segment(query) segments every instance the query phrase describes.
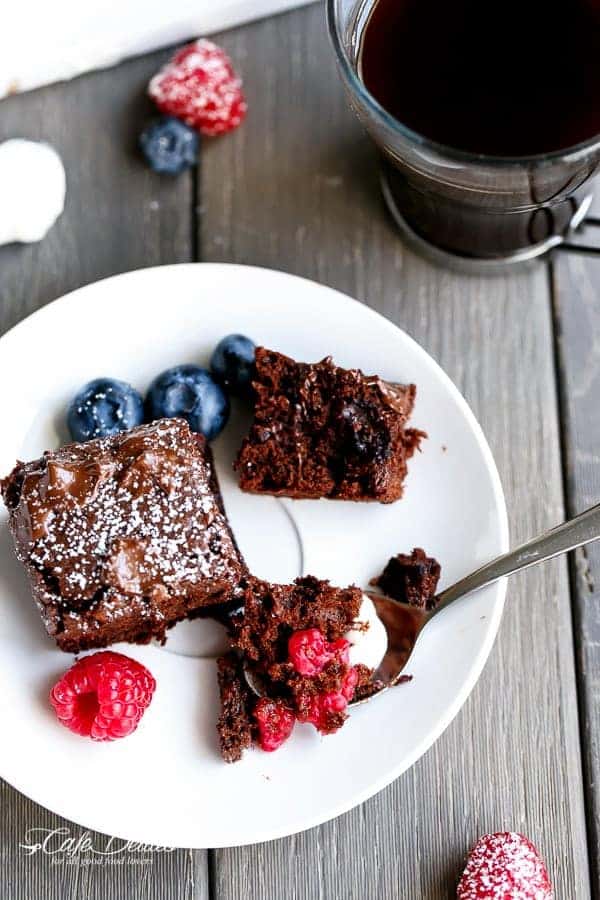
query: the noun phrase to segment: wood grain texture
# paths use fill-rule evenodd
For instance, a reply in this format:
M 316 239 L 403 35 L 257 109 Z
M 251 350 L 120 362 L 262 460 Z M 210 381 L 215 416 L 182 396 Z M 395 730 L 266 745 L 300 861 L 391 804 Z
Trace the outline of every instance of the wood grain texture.
M 74 81 L 3 101 L 0 119 L 0 140 L 16 136 L 49 141 L 61 153 L 67 173 L 67 199 L 65 213 L 41 244 L 30 245 L 0 246 L 0 327 L 3 331 L 37 307 L 78 286 L 122 271 L 156 264 L 191 260 L 192 247 L 191 175 L 174 180 L 154 176 L 137 156 L 136 141 L 144 121 L 154 113 L 144 93 L 147 80 L 166 55 L 162 53 L 130 62 L 118 68 L 79 78 Z
M 68 185 L 66 212 L 44 241 L 37 245 L 0 247 L 0 328 L 2 332 L 32 311 L 65 292 L 110 274 L 150 265 L 192 259 L 192 180 L 189 175 L 172 182 L 153 175 L 137 157 L 135 149 L 136 136 L 151 108 L 144 97 L 144 85 L 164 57 L 164 53 L 127 63 L 117 70 L 103 72 L 1 103 L 0 139 L 16 136 L 47 140 L 59 150 L 66 166 Z M 79 838 L 85 830 L 49 813 L 2 782 L 0 786 L 0 867 L 2 871 L 1 896 L 7 900 L 123 900 L 129 898 L 168 900 L 184 896 L 194 900 L 208 897 L 206 854 L 183 851 L 152 857 L 148 864 L 96 864 L 83 854 L 60 864 L 39 853 L 29 858 L 19 846 L 29 828 L 68 828 L 72 837 Z M 105 847 L 106 838 L 94 834 L 95 847 Z M 23 360 L 23 365 L 35 365 L 35 360 Z M 93 340 L 93 321 L 88 339 Z M 155 789 L 160 804 L 160 788 Z M 40 750 L 40 765 L 45 764 Z
M 561 405 L 569 514 L 574 514 L 600 501 L 600 315 L 600 259 L 565 253 L 556 256 L 553 274 L 554 301 L 557 335 L 558 360 L 562 377 Z M 582 736 L 583 757 L 593 895 L 600 898 L 600 546 L 593 544 L 578 551 L 572 569 L 573 595 Z M 578 240 L 597 245 L 600 239 L 599 229 L 586 229 Z M 600 212 L 600 197 L 591 210 L 597 217 Z
M 514 542 L 561 520 L 563 509 L 548 271 L 546 266 L 496 279 L 469 278 L 438 269 L 404 249 L 381 207 L 372 149 L 347 108 L 326 39 L 321 5 L 257 24 L 220 37 L 244 71 L 250 107 L 247 124 L 235 134 L 204 149 L 200 198 L 202 213 L 201 247 L 204 259 L 265 265 L 312 277 L 355 295 L 403 327 L 431 352 L 461 388 L 482 423 L 496 457 L 507 496 Z M 499 639 L 485 672 L 469 702 L 439 742 L 409 773 L 358 809 L 310 832 L 266 845 L 214 852 L 214 897 L 258 900 L 385 897 L 418 900 L 451 899 L 466 851 L 479 833 L 508 828 L 525 831 L 540 846 L 552 870 L 559 898 L 583 900 L 589 892 L 567 567 L 564 559 L 516 578 L 509 586 L 508 604 Z

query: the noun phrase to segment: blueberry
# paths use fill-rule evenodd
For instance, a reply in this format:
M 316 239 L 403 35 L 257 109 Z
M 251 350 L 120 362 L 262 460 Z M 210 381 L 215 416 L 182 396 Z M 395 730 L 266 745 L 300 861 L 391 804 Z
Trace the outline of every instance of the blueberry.
M 256 347 L 253 341 L 241 334 L 232 334 L 225 337 L 219 342 L 212 355 L 210 362 L 211 371 L 216 379 L 223 384 L 233 393 L 243 395 L 249 392 L 254 373 L 255 353 Z
M 88 383 L 78 392 L 68 408 L 67 425 L 74 441 L 85 441 L 95 438 L 109 436 L 136 426 L 142 424 L 144 420 L 143 400 L 139 393 L 127 383 L 107 378 L 99 378 Z
M 149 419 L 180 417 L 188 421 L 192 431 L 202 433 L 209 441 L 217 436 L 225 426 L 229 415 L 229 401 L 227 395 L 206 369 L 193 365 L 182 365 L 167 370 L 158 376 L 151 384 L 146 399 L 146 409 Z
M 158 173 L 176 175 L 195 164 L 197 160 L 199 141 L 197 132 L 178 119 L 168 116 L 163 116 L 148 125 L 139 138 L 141 149 L 151 168 Z
M 365 461 L 381 462 L 389 457 L 390 449 L 389 439 L 386 430 L 377 426 L 377 411 L 373 408 L 358 402 L 350 402 L 343 406 L 340 413 L 341 421 L 340 433 L 343 439 L 346 456 L 354 456 Z

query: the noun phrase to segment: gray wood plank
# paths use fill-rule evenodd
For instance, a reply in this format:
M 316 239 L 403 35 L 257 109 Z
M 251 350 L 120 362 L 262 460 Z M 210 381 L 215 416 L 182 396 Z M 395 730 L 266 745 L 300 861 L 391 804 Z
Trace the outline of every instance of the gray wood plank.
M 206 148 L 202 161 L 203 259 L 261 264 L 309 276 L 357 296 L 405 328 L 438 359 L 463 391 L 483 425 L 497 459 L 508 499 L 513 541 L 521 540 L 562 519 L 563 509 L 552 329 L 547 267 L 490 280 L 457 276 L 424 262 L 403 247 L 385 215 L 378 194 L 373 152 L 346 106 L 325 34 L 321 5 L 225 34 L 220 38 L 244 71 L 250 107 L 247 123 L 237 133 Z M 355 811 L 302 835 L 256 847 L 216 851 L 213 860 L 216 898 L 351 898 L 384 897 L 420 900 L 452 898 L 465 853 L 481 832 L 508 828 L 524 831 L 539 845 L 551 868 L 559 898 L 587 898 L 589 889 L 567 567 L 563 559 L 511 582 L 501 634 L 485 672 L 469 702 L 436 746 L 404 777 Z
M 600 387 L 600 259 L 560 253 L 556 258 L 553 272 L 554 304 L 558 339 L 557 356 L 563 379 L 561 398 L 564 429 L 563 433 L 568 511 L 574 514 L 600 501 L 600 408 L 598 402 Z M 577 552 L 573 569 L 574 606 L 573 611 L 580 693 L 580 710 L 582 725 L 584 778 L 588 813 L 588 833 L 594 897 L 600 896 L 600 546 L 593 544 Z M 587 228 L 578 240 L 600 246 L 600 231 Z M 592 211 L 597 216 L 600 212 L 600 197 L 596 198 Z
M 191 260 L 193 252 L 192 179 L 189 175 L 174 181 L 154 176 L 136 156 L 135 138 L 151 108 L 144 96 L 145 83 L 164 57 L 164 53 L 129 62 L 118 69 L 95 74 L 1 103 L 0 139 L 17 136 L 48 140 L 61 152 L 67 172 L 68 190 L 65 214 L 40 245 L 0 247 L 0 332 L 5 330 L 35 309 L 67 291 L 113 273 L 149 265 Z M 10 900 L 47 900 L 85 897 L 94 900 L 122 900 L 126 898 L 204 898 L 208 895 L 206 854 L 183 851 L 151 858 L 149 864 L 87 864 L 84 856 L 77 857 L 73 863 L 54 864 L 52 858 L 39 853 L 28 858 L 19 847 L 28 828 L 68 828 L 72 837 L 79 838 L 85 830 L 47 812 L 4 784 L 0 786 L 2 896 Z M 95 846 L 103 847 L 107 839 L 94 834 Z M 35 360 L 24 360 L 24 365 L 35 365 Z M 160 789 L 155 800 L 160 804 Z

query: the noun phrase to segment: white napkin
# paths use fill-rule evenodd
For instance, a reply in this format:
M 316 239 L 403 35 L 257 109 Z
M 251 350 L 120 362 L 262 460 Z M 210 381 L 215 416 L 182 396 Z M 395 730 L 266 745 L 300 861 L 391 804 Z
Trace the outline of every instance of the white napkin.
M 303 5 L 312 0 L 82 0 L 21 0 L 15 3 L 8 3 L 2 13 L 0 29 L 0 98 L 11 93 L 28 90 L 48 83 L 73 77 L 86 71 L 112 65 L 125 58 L 230 27 L 239 23 Z

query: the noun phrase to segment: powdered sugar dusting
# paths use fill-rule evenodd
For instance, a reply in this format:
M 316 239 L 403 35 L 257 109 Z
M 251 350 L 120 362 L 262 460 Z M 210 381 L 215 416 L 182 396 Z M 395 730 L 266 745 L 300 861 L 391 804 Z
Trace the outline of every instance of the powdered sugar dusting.
M 192 608 L 211 596 L 212 591 L 234 586 L 239 578 L 240 560 L 226 520 L 213 491 L 212 470 L 208 456 L 183 421 L 165 420 L 112 437 L 68 446 L 22 468 L 23 483 L 18 504 L 10 513 L 19 558 L 34 571 L 34 589 L 50 619 L 65 618 L 77 619 L 86 611 L 96 611 L 102 622 L 113 621 L 136 608 L 142 614 L 161 621 L 161 601 L 184 596 Z M 98 626 L 86 621 L 86 628 Z
M 231 130 L 239 125 L 247 113 L 247 105 L 242 90 L 242 80 L 235 74 L 230 60 L 221 48 L 206 39 L 200 39 L 177 52 L 173 59 L 162 68 L 151 80 L 148 87 L 148 94 L 162 111 L 178 117 L 192 127 L 209 136 L 214 136 Z
M 514 832 L 505 832 L 482 837 L 473 848 L 457 890 L 457 900 L 553 900 L 554 895 L 544 863 L 540 858 L 535 847 L 526 837 Z

